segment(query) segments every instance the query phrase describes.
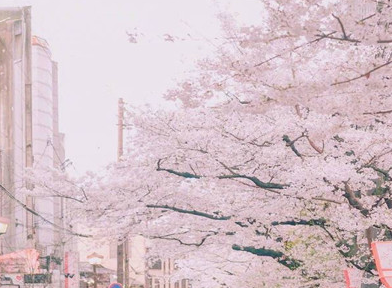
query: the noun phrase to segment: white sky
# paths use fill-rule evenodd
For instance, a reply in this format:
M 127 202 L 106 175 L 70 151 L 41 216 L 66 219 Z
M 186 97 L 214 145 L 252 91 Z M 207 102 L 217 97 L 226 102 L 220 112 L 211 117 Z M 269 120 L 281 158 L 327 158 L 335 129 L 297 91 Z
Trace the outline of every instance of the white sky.
M 145 103 L 163 104 L 161 96 L 164 91 L 174 85 L 176 79 L 182 79 L 193 66 L 194 61 L 210 54 L 215 47 L 205 39 L 220 38 L 220 25 L 216 17 L 217 12 L 228 10 L 238 14 L 239 19 L 252 19 L 256 21 L 260 15 L 254 7 L 259 4 L 257 0 L 0 0 L 0 6 L 32 6 L 33 33 L 47 40 L 51 48 L 53 59 L 59 63 L 60 130 L 66 134 L 66 157 L 71 160 L 79 173 L 88 170 L 95 170 L 111 161 L 116 161 L 117 137 L 117 99 L 122 96 L 126 102 L 138 105 Z M 142 33 L 137 44 L 129 43 L 126 31 Z M 185 41 L 165 42 L 163 37 L 166 33 L 187 39 Z

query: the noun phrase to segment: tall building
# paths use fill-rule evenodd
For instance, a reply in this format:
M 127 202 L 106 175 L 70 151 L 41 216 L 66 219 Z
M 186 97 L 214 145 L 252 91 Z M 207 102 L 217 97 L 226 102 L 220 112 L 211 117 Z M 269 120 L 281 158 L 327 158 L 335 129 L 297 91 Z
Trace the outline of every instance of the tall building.
M 3 254 L 27 248 L 33 248 L 33 218 L 12 197 L 32 207 L 31 199 L 19 195 L 18 190 L 23 187 L 23 179 L 24 168 L 32 166 L 32 112 L 31 105 L 32 101 L 31 80 L 31 26 L 30 7 L 24 8 L 0 9 L 0 163 L 0 182 L 3 188 L 13 195 L 7 195 L 3 189 L 0 195 L 0 214 L 10 219 L 10 223 L 7 233 L 1 237 L 1 250 Z
M 33 142 L 33 167 L 38 168 L 53 167 L 57 169 L 64 170 L 65 157 L 64 146 L 64 134 L 59 132 L 58 93 L 58 64 L 53 61 L 49 45 L 45 39 L 33 35 L 32 40 L 32 120 Z M 78 273 L 72 273 L 77 269 L 78 257 L 76 250 L 76 240 L 64 230 L 70 228 L 68 224 L 70 215 L 66 214 L 67 210 L 68 200 L 60 197 L 34 197 L 34 210 L 44 217 L 48 222 L 43 221 L 36 217 L 34 222 L 35 232 L 35 247 L 41 256 L 46 258 L 46 269 L 53 274 L 52 281 L 59 287 L 71 288 L 72 287 L 78 287 Z M 72 277 L 64 277 L 65 274 L 75 275 Z M 64 228 L 59 230 L 58 226 Z
M 54 120 L 54 111 L 59 109 L 53 105 L 59 101 L 53 101 L 58 94 L 54 85 L 58 80 L 54 78 L 57 76 L 57 64 L 51 60 L 51 54 L 48 43 L 43 39 L 33 35 L 32 40 L 32 104 L 33 155 L 34 159 L 33 166 L 38 168 L 41 167 L 52 167 L 56 163 L 65 161 L 62 159 L 55 162 L 55 154 L 63 154 L 56 150 L 63 150 L 60 143 L 55 147 L 54 142 L 54 138 L 59 139 L 58 127 L 55 136 L 54 125 L 55 121 L 58 126 L 58 119 Z M 60 231 L 54 229 L 52 225 L 39 219 L 35 219 L 35 225 L 36 247 L 39 251 L 41 255 L 51 255 L 58 254 L 59 245 L 58 244 Z M 41 215 L 54 224 L 61 216 L 59 208 L 63 199 L 47 197 L 43 198 L 36 197 L 34 203 L 35 210 Z M 58 164 L 57 168 L 61 168 Z
M 0 8 L 0 185 L 0 217 L 8 218 L 10 223 L 6 234 L 0 236 L 0 272 L 20 286 L 30 283 L 51 283 L 51 287 L 78 288 L 78 272 L 73 273 L 63 273 L 77 270 L 78 256 L 75 252 L 74 239 L 65 231 L 68 229 L 67 200 L 57 197 L 32 197 L 20 192 L 22 188 L 31 188 L 29 183 L 25 183 L 23 176 L 27 167 L 52 167 L 61 169 L 64 162 L 64 135 L 59 132 L 58 105 L 58 82 L 57 63 L 53 61 L 48 43 L 44 39 L 31 35 L 31 7 L 21 8 Z M 42 276 L 26 277 L 31 273 Z M 76 277 L 67 277 L 74 274 Z M 27 262 L 31 262 L 29 268 Z

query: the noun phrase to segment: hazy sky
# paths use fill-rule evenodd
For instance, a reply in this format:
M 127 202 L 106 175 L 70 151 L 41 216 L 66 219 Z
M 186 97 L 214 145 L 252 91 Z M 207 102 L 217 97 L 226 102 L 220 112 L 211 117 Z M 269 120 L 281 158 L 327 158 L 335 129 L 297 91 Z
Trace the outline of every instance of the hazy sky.
M 77 171 L 96 170 L 110 161 L 116 161 L 117 133 L 117 99 L 122 96 L 126 102 L 138 105 L 145 103 L 162 104 L 161 94 L 174 85 L 176 79 L 180 79 L 193 69 L 194 61 L 212 53 L 216 47 L 206 39 L 221 38 L 220 24 L 216 17 L 217 13 L 228 10 L 237 13 L 240 19 L 256 19 L 260 16 L 253 7 L 257 4 L 258 0 L 0 0 L 0 6 L 32 6 L 33 33 L 45 39 L 49 42 L 54 60 L 59 64 L 60 130 L 66 134 L 66 157 L 72 161 Z M 129 43 L 126 31 L 139 34 L 138 43 Z M 172 42 L 164 41 L 165 33 L 185 39 Z

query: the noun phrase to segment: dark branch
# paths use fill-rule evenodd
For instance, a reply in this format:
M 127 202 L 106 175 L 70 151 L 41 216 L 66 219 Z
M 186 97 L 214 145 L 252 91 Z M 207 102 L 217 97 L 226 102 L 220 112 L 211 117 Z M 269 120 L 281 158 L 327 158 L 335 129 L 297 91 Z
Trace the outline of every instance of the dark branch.
M 333 14 L 331 15 L 338 21 L 341 28 L 343 34 L 343 38 L 346 39 L 348 39 L 347 35 L 345 31 L 344 26 L 342 22 L 339 17 L 338 17 Z
M 332 36 L 324 34 L 317 34 L 316 36 L 328 39 L 341 41 L 345 41 L 355 43 L 360 43 L 361 41 L 356 39 L 344 38 Z
M 370 74 L 371 73 L 384 67 L 392 63 L 392 61 L 387 61 L 387 62 L 370 70 L 367 72 L 358 76 L 347 80 L 336 82 L 330 85 L 333 86 L 334 86 L 351 82 L 357 80 L 361 78 L 366 77 L 368 78 Z
M 295 154 L 299 157 L 302 158 L 302 156 L 296 148 L 294 144 L 299 138 L 298 138 L 295 140 L 291 141 L 289 137 L 287 135 L 283 135 L 283 141 L 286 142 L 286 146 L 290 147 Z
M 363 166 L 369 168 L 370 168 L 377 172 L 381 173 L 384 177 L 386 181 L 390 181 L 391 179 L 391 178 L 388 171 L 381 169 L 373 165 L 366 165 L 368 166 Z
M 149 208 L 154 208 L 171 210 L 179 213 L 188 214 L 202 217 L 214 220 L 227 220 L 231 219 L 231 216 L 220 216 L 209 214 L 202 212 L 194 210 L 187 210 L 171 206 L 165 205 L 157 205 L 147 204 L 146 207 Z
M 332 40 L 343 41 L 355 43 L 360 43 L 363 42 L 357 39 L 355 39 L 340 37 L 330 36 L 330 34 L 316 34 L 315 36 L 322 38 L 330 39 Z M 376 41 L 377 44 L 385 44 L 392 43 L 392 39 L 384 39 Z
M 290 258 L 284 255 L 282 252 L 274 250 L 262 248 L 256 248 L 252 246 L 241 246 L 234 244 L 233 246 L 232 244 L 232 249 L 236 251 L 243 251 L 251 253 L 255 255 L 260 256 L 270 257 L 274 259 L 279 263 L 283 265 L 291 270 L 295 270 L 301 266 L 303 262 L 302 261 Z
M 263 182 L 256 177 L 254 176 L 249 176 L 245 175 L 235 174 L 233 170 L 229 168 L 222 163 L 220 162 L 226 169 L 230 169 L 228 170 L 234 174 L 232 175 L 225 175 L 219 176 L 216 178 L 221 179 L 229 179 L 240 178 L 247 179 L 251 181 L 258 187 L 268 189 L 284 189 L 284 187 L 289 185 L 278 184 L 276 183 L 267 183 Z M 202 178 L 202 176 L 194 174 L 187 172 L 179 172 L 171 169 L 167 169 L 161 168 L 160 163 L 161 165 L 161 159 L 159 159 L 157 163 L 157 171 L 165 171 L 172 174 L 182 177 L 187 178 L 194 178 L 198 179 Z
M 369 112 L 362 113 L 365 115 L 372 115 L 383 114 L 387 114 L 392 113 L 392 110 L 385 110 L 385 111 Z
M 280 184 L 274 183 L 267 183 L 260 181 L 257 177 L 253 176 L 249 176 L 243 175 L 236 174 L 232 175 L 226 175 L 218 176 L 218 179 L 229 179 L 240 178 L 247 179 L 251 181 L 258 187 L 268 189 L 284 189 L 285 186 L 289 186 L 287 185 Z
M 44 187 L 53 192 L 58 193 L 55 195 L 51 195 L 46 197 L 58 197 L 72 200 L 76 201 L 80 203 L 84 203 L 84 201 L 73 197 L 71 196 L 64 195 L 58 191 L 49 186 L 45 184 L 43 184 Z M 85 197 L 87 201 L 87 196 L 85 196 Z
M 159 159 L 157 163 L 157 171 L 165 171 L 172 174 L 182 177 L 187 178 L 193 178 L 200 179 L 201 177 L 201 176 L 187 172 L 179 172 L 171 169 L 167 169 L 161 168 L 160 164 L 161 164 L 162 159 Z
M 181 245 L 190 246 L 194 246 L 199 247 L 204 244 L 205 241 L 210 237 L 219 233 L 217 232 L 215 232 L 211 234 L 207 234 L 207 235 L 203 237 L 201 241 L 197 243 L 189 243 L 185 242 L 180 239 L 172 237 L 172 238 L 167 237 L 163 236 L 150 236 L 150 239 L 158 239 L 172 241 L 176 241 L 180 243 Z
M 279 54 L 277 54 L 255 65 L 254 66 L 254 67 L 258 67 L 273 60 L 282 56 L 286 54 L 294 51 L 301 48 L 317 42 L 325 38 L 326 37 L 320 37 L 319 35 L 319 37 L 311 41 L 305 43 L 301 45 L 295 47 L 291 50 L 289 50 Z M 335 32 L 335 31 L 323 36 L 328 36 L 332 35 L 337 32 Z
M 345 194 L 342 196 L 344 197 L 348 200 L 349 204 L 354 208 L 360 211 L 362 215 L 366 216 L 366 218 L 369 214 L 369 210 L 365 208 L 355 195 L 354 190 L 353 192 L 351 188 L 348 184 L 348 182 L 344 182 L 345 188 L 344 187 Z
M 270 224 L 273 226 L 285 225 L 294 226 L 302 225 L 309 226 L 319 226 L 323 227 L 326 223 L 326 220 L 322 218 L 318 219 L 304 220 L 301 219 L 301 220 L 294 221 L 296 220 L 286 221 L 280 221 L 282 222 L 275 221 Z

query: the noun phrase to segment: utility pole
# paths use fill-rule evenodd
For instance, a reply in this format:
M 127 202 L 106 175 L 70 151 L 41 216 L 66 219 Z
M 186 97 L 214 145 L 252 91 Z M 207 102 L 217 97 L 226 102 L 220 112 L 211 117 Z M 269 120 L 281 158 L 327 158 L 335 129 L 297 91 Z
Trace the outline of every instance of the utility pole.
M 129 270 L 128 247 L 128 239 L 126 238 L 120 240 L 117 247 L 117 281 L 122 284 L 123 284 L 125 288 L 128 288 L 129 283 Z M 123 98 L 119 98 L 118 103 L 118 140 L 117 157 L 117 161 L 121 161 L 121 157 L 123 156 L 123 139 L 124 105 Z
M 124 287 L 127 288 L 129 287 L 129 255 L 128 251 L 129 247 L 129 243 L 128 238 L 126 238 L 123 244 L 124 246 L 124 252 L 125 264 L 124 262 L 125 267 L 124 272 Z
M 32 9 L 28 8 L 23 11 L 26 22 L 26 26 L 29 29 L 26 29 L 25 58 L 26 63 L 25 84 L 25 145 L 26 152 L 25 157 L 25 166 L 29 168 L 33 167 L 33 133 L 32 128 L 33 124 L 32 115 L 32 56 L 31 46 L 32 48 L 31 39 L 31 10 Z M 36 239 L 34 223 L 34 215 L 29 212 L 26 215 L 27 241 L 29 248 L 36 248 Z M 31 209 L 34 209 L 34 198 L 29 195 L 26 198 L 26 206 Z M 26 188 L 30 190 L 34 189 L 29 181 L 26 185 Z

